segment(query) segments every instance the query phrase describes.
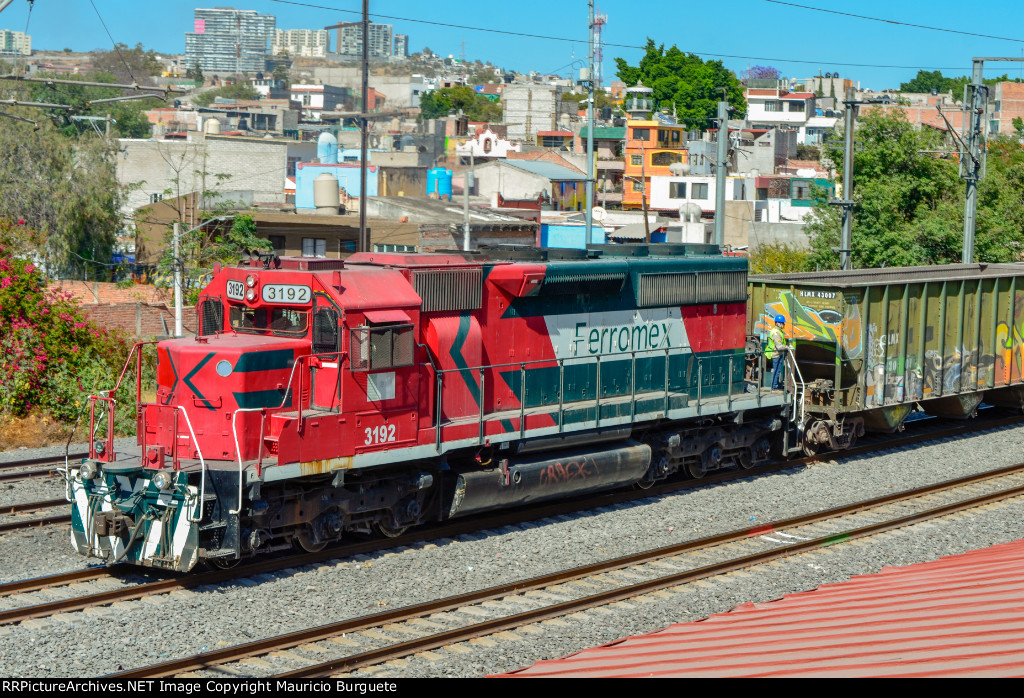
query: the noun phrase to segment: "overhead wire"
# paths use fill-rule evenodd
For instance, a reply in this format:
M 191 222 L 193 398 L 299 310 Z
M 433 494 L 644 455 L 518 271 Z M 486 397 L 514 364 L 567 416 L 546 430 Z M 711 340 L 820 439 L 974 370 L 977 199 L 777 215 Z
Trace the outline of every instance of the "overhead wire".
M 1024 39 L 990 35 L 953 29 L 923 25 L 888 19 L 855 14 L 841 11 L 797 4 L 780 0 L 764 0 L 765 2 L 807 10 L 849 17 L 859 19 L 913 28 L 957 34 L 967 36 L 1020 43 L 1024 43 Z
M 93 0 L 89 0 L 95 11 L 99 20 L 112 44 L 114 49 L 118 56 L 120 58 L 133 82 L 134 83 L 138 82 L 126 60 L 122 54 L 117 44 L 114 40 L 107 26 Z
M 717 58 L 725 58 L 811 65 L 820 65 L 826 63 L 833 66 L 909 70 L 929 69 L 940 70 L 958 70 L 963 67 L 944 67 L 940 66 L 869 64 L 816 60 L 810 60 L 757 56 L 751 56 L 715 53 L 703 51 L 687 51 L 696 55 Z M 492 28 L 480 27 L 406 17 L 371 13 L 372 17 L 462 30 L 483 32 L 518 37 L 583 44 L 589 44 L 588 39 L 575 39 Z M 361 11 L 345 9 L 294 0 L 268 0 L 274 3 L 350 14 L 361 15 Z M 647 46 L 602 42 L 602 47 L 644 50 Z

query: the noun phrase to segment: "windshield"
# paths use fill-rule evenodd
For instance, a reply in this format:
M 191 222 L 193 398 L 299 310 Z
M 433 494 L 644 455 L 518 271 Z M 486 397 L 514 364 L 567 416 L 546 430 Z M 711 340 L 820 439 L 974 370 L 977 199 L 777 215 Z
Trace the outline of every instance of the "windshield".
M 308 322 L 308 311 L 301 311 L 290 308 L 261 308 L 257 309 L 235 306 L 231 306 L 229 316 L 230 326 L 234 331 L 242 333 L 267 334 L 282 336 L 302 336 L 306 334 Z

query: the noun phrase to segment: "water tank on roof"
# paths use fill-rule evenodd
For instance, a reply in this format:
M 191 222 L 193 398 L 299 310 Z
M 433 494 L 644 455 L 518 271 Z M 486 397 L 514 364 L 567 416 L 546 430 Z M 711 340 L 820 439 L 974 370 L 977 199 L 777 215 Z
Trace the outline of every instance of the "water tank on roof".
M 220 127 L 221 125 L 219 120 L 215 118 L 210 118 L 205 121 L 204 127 L 204 131 L 206 134 L 215 135 L 220 134 Z
M 327 164 L 338 164 L 338 143 L 336 137 L 332 134 L 328 132 L 324 132 L 319 135 L 317 145 L 317 158 L 320 163 Z
M 322 215 L 338 215 L 340 204 L 340 196 L 338 180 L 333 174 L 323 173 L 316 177 L 313 183 L 313 187 L 314 205 L 316 209 L 316 213 Z
M 438 198 L 451 200 L 452 196 L 452 180 L 453 172 L 445 168 L 433 168 L 427 171 L 427 195 L 433 198 Z

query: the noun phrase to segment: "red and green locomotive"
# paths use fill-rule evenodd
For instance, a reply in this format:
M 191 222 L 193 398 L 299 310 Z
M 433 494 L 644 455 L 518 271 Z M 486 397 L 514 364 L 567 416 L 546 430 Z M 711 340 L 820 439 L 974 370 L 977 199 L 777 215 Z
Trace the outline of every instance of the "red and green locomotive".
M 157 399 L 138 405 L 138 447 L 115 453 L 112 437 L 97 437 L 96 421 L 117 407 L 107 395 L 93 397 L 90 456 L 68 472 L 73 544 L 83 555 L 185 571 L 202 561 L 219 564 L 295 545 L 316 550 L 352 531 L 396 535 L 408 527 L 491 509 L 627 485 L 647 486 L 680 470 L 695 476 L 726 466 L 749 467 L 782 451 L 787 411 L 785 393 L 767 393 L 746 379 L 747 259 L 721 256 L 714 246 L 692 246 L 683 253 L 656 246 L 620 246 L 566 259 L 551 251 L 432 254 L 357 254 L 343 261 L 300 258 L 271 259 L 219 270 L 198 301 L 198 336 L 158 342 Z

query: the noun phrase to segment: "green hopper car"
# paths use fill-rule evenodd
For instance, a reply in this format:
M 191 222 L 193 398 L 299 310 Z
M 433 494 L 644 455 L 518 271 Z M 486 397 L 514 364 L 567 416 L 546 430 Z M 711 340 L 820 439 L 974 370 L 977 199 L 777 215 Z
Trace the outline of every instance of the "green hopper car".
M 804 412 L 796 417 L 805 452 L 849 447 L 865 431 L 897 431 L 916 405 L 931 415 L 966 418 L 972 416 L 981 402 L 1024 408 L 1024 264 L 968 264 L 954 265 L 749 276 L 748 334 L 765 338 L 776 314 L 786 316 L 786 333 L 797 365 L 786 381 Z

